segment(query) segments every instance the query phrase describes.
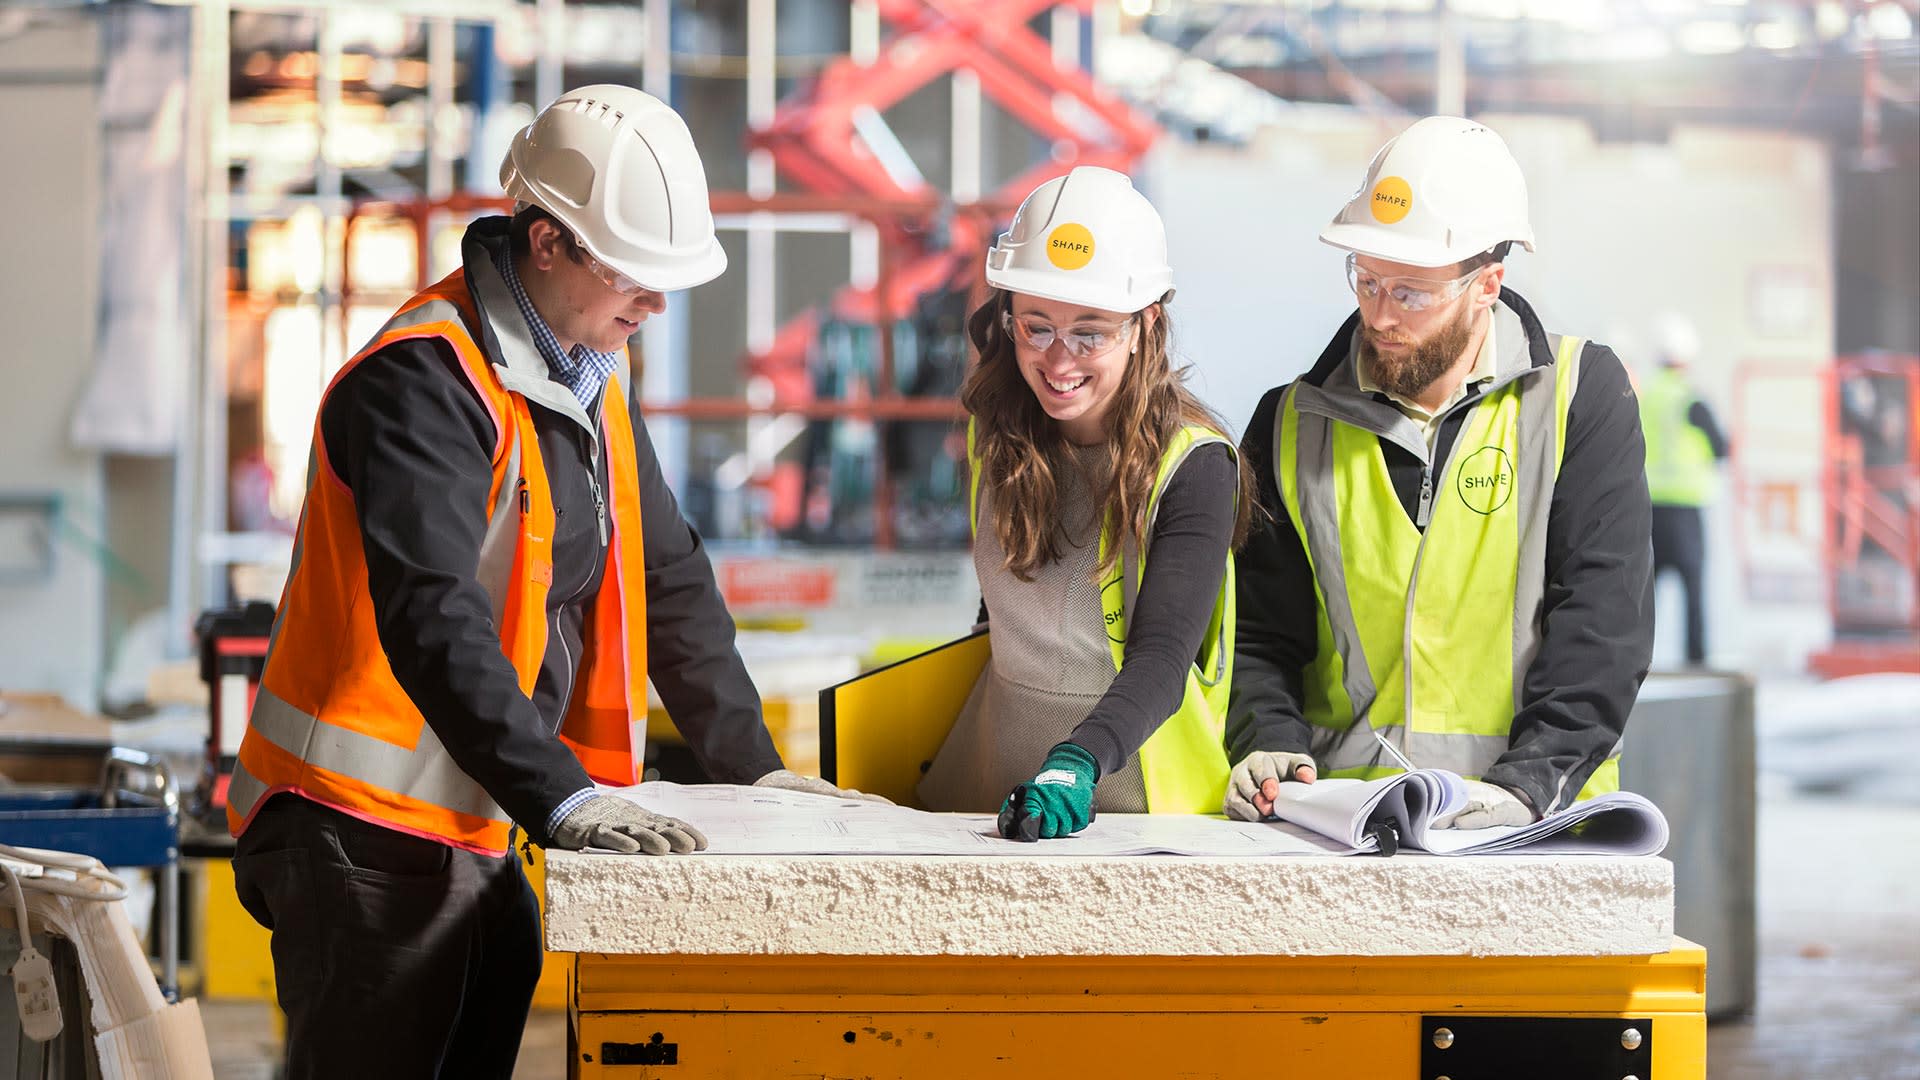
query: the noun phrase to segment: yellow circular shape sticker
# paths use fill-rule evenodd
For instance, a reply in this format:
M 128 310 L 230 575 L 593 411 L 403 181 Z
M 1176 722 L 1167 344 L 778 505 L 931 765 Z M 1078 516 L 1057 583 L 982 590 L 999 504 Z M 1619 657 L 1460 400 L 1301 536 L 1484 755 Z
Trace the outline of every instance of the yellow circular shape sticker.
M 1404 218 L 1411 208 L 1412 197 L 1409 183 L 1397 176 L 1389 176 L 1378 181 L 1373 189 L 1370 201 L 1371 213 L 1376 220 L 1384 224 L 1396 223 Z
M 1086 266 L 1091 260 L 1094 250 L 1094 239 L 1089 229 L 1079 223 L 1067 223 L 1056 227 L 1048 234 L 1046 252 L 1051 263 L 1061 270 L 1077 270 Z

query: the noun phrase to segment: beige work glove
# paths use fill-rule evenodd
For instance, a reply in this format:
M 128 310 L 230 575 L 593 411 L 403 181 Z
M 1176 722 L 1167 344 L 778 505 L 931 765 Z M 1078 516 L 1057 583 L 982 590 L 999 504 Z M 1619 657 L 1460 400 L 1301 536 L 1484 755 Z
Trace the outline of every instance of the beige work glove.
M 1249 821 L 1260 821 L 1271 814 L 1279 783 L 1286 781 L 1313 782 L 1317 775 L 1317 769 L 1311 756 L 1304 753 L 1256 751 L 1249 754 L 1232 768 L 1223 806 L 1224 812 L 1231 818 Z
M 1435 820 L 1431 827 L 1470 830 L 1499 826 L 1524 826 L 1532 823 L 1536 817 L 1529 806 L 1509 789 L 1480 781 L 1467 780 L 1468 801 L 1462 810 Z
M 845 799 L 854 799 L 892 805 L 891 800 L 879 795 L 864 793 L 854 789 L 838 787 L 820 777 L 804 776 L 783 768 L 769 773 L 754 782 L 755 786 L 796 791 Z
M 559 822 L 554 831 L 555 847 L 572 850 L 593 847 L 621 853 L 642 853 L 653 855 L 688 853 L 707 848 L 708 842 L 704 835 L 692 826 L 673 818 L 657 814 L 625 799 L 604 795 L 595 795 L 582 803 Z

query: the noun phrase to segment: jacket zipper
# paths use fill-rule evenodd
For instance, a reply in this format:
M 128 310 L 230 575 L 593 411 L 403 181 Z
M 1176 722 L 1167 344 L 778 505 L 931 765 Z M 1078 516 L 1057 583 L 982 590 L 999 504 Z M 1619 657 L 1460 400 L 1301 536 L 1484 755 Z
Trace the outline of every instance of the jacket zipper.
M 572 654 L 559 623 L 559 610 L 578 600 L 585 590 L 587 583 L 583 581 L 570 598 L 552 613 L 550 632 L 562 648 L 567 681 L 562 694 L 555 732 L 563 728 L 575 683 L 576 671 Z M 600 457 L 597 439 L 590 453 L 589 485 L 594 500 L 600 548 L 605 549 L 609 538 L 606 517 L 604 495 L 598 478 Z

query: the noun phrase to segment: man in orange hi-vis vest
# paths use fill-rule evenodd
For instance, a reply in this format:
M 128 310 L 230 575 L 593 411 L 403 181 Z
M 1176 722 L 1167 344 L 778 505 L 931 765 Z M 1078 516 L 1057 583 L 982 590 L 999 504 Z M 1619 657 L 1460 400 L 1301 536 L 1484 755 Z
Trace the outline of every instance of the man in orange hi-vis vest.
M 462 242 L 462 268 L 408 301 L 334 379 L 321 401 L 295 555 L 228 798 L 240 900 L 270 930 L 291 1078 L 509 1077 L 542 960 L 538 906 L 511 848 L 515 827 L 539 845 L 661 855 L 706 847 L 699 830 L 595 789 L 638 782 L 649 676 L 701 765 L 715 780 L 857 796 L 785 769 L 765 727 L 706 553 L 667 486 L 635 405 L 626 341 L 672 292 L 715 279 L 727 262 L 714 234 L 703 167 L 684 121 L 655 97 L 607 84 L 565 93 L 515 137 L 500 174 L 517 212 L 474 222 Z

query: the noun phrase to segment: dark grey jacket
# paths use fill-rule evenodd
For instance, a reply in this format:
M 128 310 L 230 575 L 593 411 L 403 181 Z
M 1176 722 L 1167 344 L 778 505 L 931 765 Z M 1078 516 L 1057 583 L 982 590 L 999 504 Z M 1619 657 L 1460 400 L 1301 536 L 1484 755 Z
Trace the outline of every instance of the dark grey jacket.
M 1651 515 L 1637 402 L 1623 366 L 1609 348 L 1589 342 L 1582 355 L 1579 382 L 1571 403 L 1564 457 L 1550 504 L 1539 652 L 1523 677 L 1522 707 L 1513 718 L 1509 748 L 1483 779 L 1523 792 L 1537 809 L 1554 808 L 1555 791 L 1577 792 L 1617 742 L 1649 666 L 1653 639 Z M 1284 386 L 1269 392 L 1257 406 L 1241 450 L 1253 472 L 1262 511 L 1238 560 L 1238 614 L 1235 668 L 1227 730 L 1229 757 L 1236 762 L 1254 750 L 1308 751 L 1311 730 L 1302 713 L 1303 671 L 1317 653 L 1317 599 L 1311 567 L 1279 496 L 1272 464 L 1273 429 Z M 1418 458 L 1384 439 L 1381 444 L 1396 493 L 1410 520 L 1414 520 L 1423 469 Z M 1547 333 L 1528 304 L 1505 288 L 1500 301 L 1519 316 L 1535 366 L 1553 364 Z M 1320 387 L 1347 357 L 1358 312 L 1347 320 L 1302 381 Z M 1445 415 L 1435 442 L 1435 472 L 1442 470 L 1479 391 Z

